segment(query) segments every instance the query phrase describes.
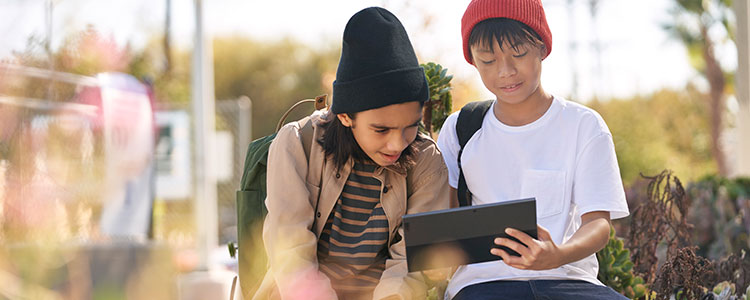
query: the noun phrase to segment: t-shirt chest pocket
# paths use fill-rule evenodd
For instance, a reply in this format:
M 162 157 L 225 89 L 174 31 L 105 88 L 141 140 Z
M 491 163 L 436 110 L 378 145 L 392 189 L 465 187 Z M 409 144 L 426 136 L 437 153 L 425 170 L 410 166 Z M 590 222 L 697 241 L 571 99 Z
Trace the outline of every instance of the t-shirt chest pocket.
M 536 202 L 537 218 L 539 219 L 555 215 L 561 213 L 564 207 L 565 191 L 565 171 L 543 170 L 537 170 L 529 169 L 524 171 L 522 177 L 520 198 L 527 198 L 532 197 L 536 198 Z

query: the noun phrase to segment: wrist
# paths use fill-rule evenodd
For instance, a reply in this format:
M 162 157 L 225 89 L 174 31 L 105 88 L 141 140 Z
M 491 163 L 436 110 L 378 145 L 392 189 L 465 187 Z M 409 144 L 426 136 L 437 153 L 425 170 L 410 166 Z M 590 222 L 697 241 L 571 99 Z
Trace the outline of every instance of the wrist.
M 574 261 L 572 258 L 575 252 L 573 248 L 570 244 L 564 244 L 559 246 L 558 245 L 558 250 L 555 256 L 554 254 L 555 260 L 555 264 L 553 268 L 558 268 L 563 266 Z

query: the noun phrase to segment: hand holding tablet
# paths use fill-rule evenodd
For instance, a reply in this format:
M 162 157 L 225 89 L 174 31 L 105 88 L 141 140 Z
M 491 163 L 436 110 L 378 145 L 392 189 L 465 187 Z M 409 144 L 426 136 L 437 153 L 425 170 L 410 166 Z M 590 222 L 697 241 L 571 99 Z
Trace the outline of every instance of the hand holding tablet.
M 520 256 L 517 252 L 506 246 L 517 247 L 523 242 L 513 236 L 518 236 L 524 239 L 537 238 L 536 205 L 535 198 L 529 198 L 481 205 L 462 207 L 444 210 L 408 215 L 404 216 L 403 221 L 408 268 L 410 272 L 504 259 L 512 260 L 513 256 Z M 503 249 L 499 256 L 490 252 L 492 248 Z M 495 242 L 496 238 L 506 239 L 499 246 Z M 510 235 L 505 232 L 507 228 L 515 229 L 519 232 L 510 231 Z M 550 235 L 543 228 L 542 234 Z
M 558 252 L 558 247 L 552 240 L 548 231 L 543 227 L 537 225 L 538 238 L 532 237 L 521 231 L 512 228 L 508 228 L 504 231 L 511 238 L 505 238 L 499 237 L 494 240 L 495 244 L 501 247 L 496 247 L 491 250 L 491 253 L 500 257 L 508 265 L 519 269 L 534 270 L 543 270 L 556 268 L 560 266 L 560 261 L 558 255 L 552 254 Z M 504 250 L 509 248 L 511 252 Z

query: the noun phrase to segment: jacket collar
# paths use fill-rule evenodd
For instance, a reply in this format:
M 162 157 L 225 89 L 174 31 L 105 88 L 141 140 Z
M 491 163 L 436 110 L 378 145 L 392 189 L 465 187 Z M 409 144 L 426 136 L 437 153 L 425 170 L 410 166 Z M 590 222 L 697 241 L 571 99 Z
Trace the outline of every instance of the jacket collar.
M 377 165 L 374 173 L 378 175 L 382 174 L 383 170 L 387 170 L 394 173 L 404 176 L 407 176 L 408 167 L 403 164 L 399 162 L 393 165 L 388 166 L 384 167 L 379 165 Z M 353 169 L 354 163 L 354 159 L 350 158 L 347 162 L 344 167 L 345 170 L 349 170 Z

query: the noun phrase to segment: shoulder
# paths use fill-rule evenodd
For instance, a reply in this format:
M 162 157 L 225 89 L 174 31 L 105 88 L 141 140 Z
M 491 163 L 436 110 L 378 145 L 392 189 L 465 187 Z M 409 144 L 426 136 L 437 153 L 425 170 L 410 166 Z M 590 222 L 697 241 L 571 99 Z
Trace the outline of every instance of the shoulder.
M 437 144 L 440 149 L 444 151 L 448 148 L 453 147 L 458 145 L 458 139 L 456 133 L 456 123 L 458 119 L 459 110 L 449 115 L 448 116 L 443 123 L 443 127 L 440 128 L 440 132 L 438 135 Z
M 417 162 L 421 160 L 429 159 L 433 157 L 440 157 L 440 152 L 435 141 L 428 136 L 420 134 L 420 138 L 414 141 L 414 146 L 416 157 Z
M 460 108 L 459 110 L 455 111 L 449 115 L 448 116 L 443 123 L 443 127 L 440 129 L 440 133 L 442 133 L 445 131 L 450 131 L 455 132 L 456 130 L 456 122 L 458 122 L 458 116 L 461 112 Z
M 441 153 L 435 141 L 426 135 L 421 135 L 421 137 L 414 142 L 414 164 L 412 168 L 410 168 L 409 173 L 420 173 L 425 170 L 437 171 L 445 168 Z
M 556 101 L 559 101 L 562 107 L 561 112 L 561 116 L 564 122 L 570 122 L 574 123 L 580 133 L 590 136 L 596 136 L 604 134 L 611 135 L 608 127 L 605 121 L 599 113 L 593 109 L 582 104 L 561 98 L 556 98 Z
M 276 132 L 272 143 L 272 147 L 282 147 L 286 148 L 295 143 L 300 143 L 300 128 L 301 130 L 300 124 L 296 121 L 285 124 L 285 125 L 280 128 L 278 132 Z
M 429 182 L 433 182 L 442 178 L 447 179 L 447 169 L 441 153 L 437 146 L 435 141 L 425 135 L 421 138 L 414 142 L 414 146 L 415 154 L 413 163 L 407 171 L 406 175 L 409 186 L 413 189 L 420 187 Z

